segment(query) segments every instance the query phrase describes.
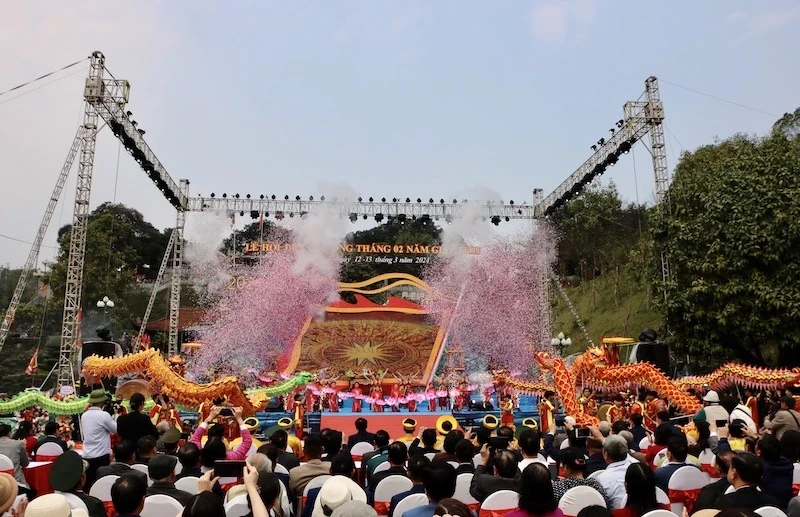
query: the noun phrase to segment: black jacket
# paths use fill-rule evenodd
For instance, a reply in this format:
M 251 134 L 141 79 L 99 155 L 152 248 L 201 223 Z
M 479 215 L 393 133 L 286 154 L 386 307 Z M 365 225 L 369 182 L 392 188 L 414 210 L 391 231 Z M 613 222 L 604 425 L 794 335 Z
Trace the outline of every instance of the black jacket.
M 704 509 L 715 509 L 720 507 L 722 503 L 721 499 L 724 495 L 725 490 L 730 486 L 726 478 L 721 478 L 721 479 L 702 488 L 699 494 L 696 502 L 692 510 L 693 512 Z
M 400 467 L 394 466 L 387 470 L 376 473 L 373 474 L 369 480 L 369 490 L 374 493 L 375 489 L 379 483 L 379 482 L 388 477 L 394 475 L 399 475 L 404 477 L 408 476 L 405 468 L 401 466 Z
M 278 453 L 277 459 L 277 463 L 283 466 L 288 470 L 290 470 L 300 465 L 300 461 L 294 454 L 283 451 Z
M 118 476 L 129 475 L 137 476 L 147 482 L 147 474 L 132 468 L 128 465 L 124 463 L 119 463 L 115 462 L 97 469 L 97 479 L 110 475 L 114 475 Z
M 467 473 L 473 474 L 475 470 L 474 464 L 470 461 L 471 462 L 464 463 L 460 463 L 458 467 L 457 469 L 456 467 L 456 475 Z
M 470 494 L 478 501 L 482 502 L 490 495 L 495 492 L 502 490 L 520 491 L 520 481 L 518 478 L 510 479 L 497 477 L 491 474 L 485 472 L 485 466 L 479 465 L 475 470 L 470 488 Z
M 602 453 L 597 453 L 590 455 L 586 462 L 586 469 L 583 476 L 588 477 L 592 473 L 598 471 L 606 469 L 607 463 L 603 457 Z
M 781 508 L 780 504 L 776 498 L 770 495 L 760 491 L 754 487 L 747 486 L 740 489 L 721 498 L 721 508 L 729 508 L 755 510 L 764 506 L 772 506 Z
M 181 479 L 185 477 L 195 477 L 199 478 L 203 476 L 202 469 L 198 467 L 196 468 L 184 468 L 179 475 L 176 476 L 176 480 Z
M 352 449 L 352 448 L 356 443 L 365 442 L 370 444 L 374 444 L 375 436 L 373 433 L 367 432 L 366 431 L 362 432 L 360 431 L 355 434 L 349 437 L 347 442 L 348 448 Z
M 80 498 L 86 506 L 90 517 L 107 517 L 107 513 L 102 501 L 81 491 L 73 491 L 72 494 Z
M 47 435 L 39 439 L 33 450 L 34 455 L 38 449 L 42 444 L 47 443 L 57 443 L 61 447 L 64 452 L 66 452 L 68 448 L 66 442 L 59 437 L 50 435 Z
M 140 438 L 149 435 L 158 438 L 159 434 L 155 426 L 147 415 L 139 412 L 132 412 L 125 415 L 119 416 L 117 420 L 117 433 L 121 439 L 137 443 Z

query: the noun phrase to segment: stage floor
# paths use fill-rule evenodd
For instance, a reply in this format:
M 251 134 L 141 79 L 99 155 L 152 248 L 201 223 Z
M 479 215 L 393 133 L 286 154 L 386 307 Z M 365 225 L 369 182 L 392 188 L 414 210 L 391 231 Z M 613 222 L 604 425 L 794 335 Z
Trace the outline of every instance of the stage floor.
M 414 418 L 417 422 L 416 435 L 423 428 L 435 429 L 437 420 L 442 416 L 449 413 L 442 412 L 438 413 L 429 412 L 411 413 L 406 412 L 396 413 L 351 413 L 331 413 L 327 412 L 321 414 L 321 428 L 330 428 L 340 430 L 348 436 L 356 432 L 354 423 L 357 418 L 362 417 L 366 418 L 368 422 L 368 431 L 373 433 L 379 430 L 386 430 L 392 439 L 396 439 L 404 435 L 402 423 L 405 418 Z

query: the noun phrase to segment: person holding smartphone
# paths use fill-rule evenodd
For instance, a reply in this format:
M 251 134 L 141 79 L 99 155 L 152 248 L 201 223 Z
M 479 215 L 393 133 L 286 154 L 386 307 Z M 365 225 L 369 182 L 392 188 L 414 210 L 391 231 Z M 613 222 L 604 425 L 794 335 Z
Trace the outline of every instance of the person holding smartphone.
M 196 429 L 190 441 L 202 449 L 211 447 L 219 450 L 221 456 L 221 452 L 227 449 L 221 437 L 216 435 L 208 439 L 207 444 L 203 446 L 201 440 L 211 423 L 215 421 L 222 411 L 226 409 L 232 412 L 234 418 L 238 424 L 242 439 L 242 441 L 234 450 L 226 451 L 224 456 L 218 459 L 239 460 L 245 460 L 252 443 L 252 437 L 249 430 L 242 419 L 243 407 L 227 408 L 222 408 L 218 406 L 213 406 L 208 416 Z

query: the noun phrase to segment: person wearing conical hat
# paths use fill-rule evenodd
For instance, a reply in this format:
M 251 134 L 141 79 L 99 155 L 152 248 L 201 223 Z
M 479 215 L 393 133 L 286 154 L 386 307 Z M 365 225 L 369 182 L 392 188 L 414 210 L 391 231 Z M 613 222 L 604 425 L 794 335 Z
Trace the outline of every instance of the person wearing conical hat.
M 554 434 L 556 430 L 555 421 L 556 405 L 555 396 L 555 392 L 549 390 L 545 392 L 538 406 L 541 422 L 540 429 L 543 434 L 552 433 Z
M 538 425 L 535 419 L 531 417 L 525 417 L 522 421 L 520 426 L 515 429 L 515 436 L 518 440 L 520 434 L 526 430 L 530 429 L 531 430 L 538 430 Z
M 287 444 L 297 458 L 301 458 L 303 453 L 302 441 L 296 436 L 292 432 L 294 425 L 293 419 L 289 417 L 283 417 L 278 420 L 276 425 L 267 430 L 267 437 L 271 436 L 274 432 L 274 430 L 281 429 L 287 432 L 288 436 Z
M 436 426 L 438 436 L 436 441 L 435 448 L 441 451 L 442 450 L 445 436 L 451 431 L 458 428 L 458 424 L 455 418 L 450 414 L 443 415 L 437 419 Z
M 513 407 L 513 401 L 510 396 L 506 395 L 503 399 L 500 404 L 501 414 L 501 425 L 510 427 L 515 430 Z
M 412 418 L 405 418 L 402 423 L 404 432 L 405 434 L 401 437 L 395 440 L 404 443 L 408 446 L 414 441 L 416 437 L 415 435 L 417 424 L 416 420 Z
M 252 444 L 251 449 L 255 448 L 256 450 L 264 444 L 261 441 L 255 437 L 256 433 L 260 430 L 260 423 L 254 415 L 244 420 L 244 426 L 247 427 L 251 435 Z M 233 450 L 242 442 L 242 438 L 240 437 L 231 441 L 228 445 L 228 450 Z

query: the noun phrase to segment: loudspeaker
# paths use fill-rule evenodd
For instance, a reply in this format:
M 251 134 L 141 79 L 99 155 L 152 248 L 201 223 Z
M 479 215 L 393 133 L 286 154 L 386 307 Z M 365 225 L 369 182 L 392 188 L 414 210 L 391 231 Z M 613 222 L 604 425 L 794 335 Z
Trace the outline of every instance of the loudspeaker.
M 638 362 L 648 362 L 659 368 L 667 376 L 670 369 L 669 347 L 665 344 L 656 342 L 658 343 L 639 343 L 637 347 L 636 358 Z

